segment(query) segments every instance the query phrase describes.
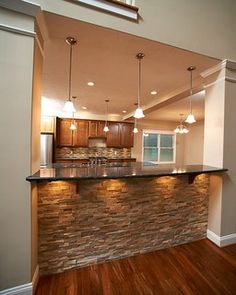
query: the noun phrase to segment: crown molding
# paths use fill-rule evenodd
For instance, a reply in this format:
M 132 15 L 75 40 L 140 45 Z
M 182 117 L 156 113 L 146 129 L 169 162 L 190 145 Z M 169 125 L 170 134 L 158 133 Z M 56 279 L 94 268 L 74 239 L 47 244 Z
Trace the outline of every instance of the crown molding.
M 27 15 L 34 17 L 36 17 L 37 13 L 41 10 L 41 6 L 35 3 L 29 1 L 19 0 L 1 0 L 0 3 L 0 7 L 3 7 L 7 9 L 11 10 Z
M 206 70 L 200 74 L 203 78 L 205 78 L 224 69 L 236 70 L 236 61 L 231 60 L 227 59 L 224 60 L 218 64 Z
M 0 30 L 2 30 L 18 34 L 27 36 L 31 37 L 35 37 L 35 32 L 14 27 L 8 25 L 0 24 Z

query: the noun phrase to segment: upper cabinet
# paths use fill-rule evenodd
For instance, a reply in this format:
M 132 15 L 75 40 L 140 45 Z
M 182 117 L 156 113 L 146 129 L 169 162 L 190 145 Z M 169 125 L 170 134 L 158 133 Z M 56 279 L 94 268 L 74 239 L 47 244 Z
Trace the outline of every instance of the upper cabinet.
M 120 136 L 120 123 L 116 122 L 110 122 L 108 123 L 109 131 L 107 133 L 107 147 L 121 147 Z
M 120 123 L 120 144 L 123 148 L 124 147 L 130 148 L 128 147 L 133 147 L 134 138 L 133 127 L 134 129 L 134 124 L 126 123 Z
M 108 127 L 109 125 L 109 132 L 107 132 L 107 147 L 126 147 L 128 148 L 133 147 L 133 131 L 134 125 L 135 124 L 131 123 L 110 122 L 109 121 Z
M 76 120 L 77 125 L 77 129 L 73 131 L 73 146 L 76 147 L 87 147 L 88 145 L 88 136 L 89 126 L 89 122 L 85 120 Z
M 84 120 L 76 119 L 77 129 L 72 131 L 70 127 L 72 119 L 57 118 L 56 124 L 57 136 L 56 135 L 57 146 L 80 147 L 88 147 L 89 138 L 106 138 L 107 147 L 125 147 L 129 148 L 133 146 L 133 129 L 134 125 L 132 123 L 118 122 L 108 122 L 109 130 L 106 134 L 103 130 L 105 125 L 105 121 L 100 121 Z
M 70 131 L 71 119 L 67 119 L 57 118 L 56 123 L 56 136 L 57 146 L 73 146 L 73 134 L 71 129 Z
M 96 121 L 90 120 L 88 124 L 89 124 L 89 137 L 94 138 L 106 138 L 106 134 L 103 130 L 105 125 L 105 122 L 103 121 Z

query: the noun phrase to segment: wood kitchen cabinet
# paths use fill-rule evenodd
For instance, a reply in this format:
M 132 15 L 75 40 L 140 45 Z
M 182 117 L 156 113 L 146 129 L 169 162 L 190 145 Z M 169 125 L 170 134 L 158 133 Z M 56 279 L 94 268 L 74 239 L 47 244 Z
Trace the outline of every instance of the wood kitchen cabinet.
M 103 130 L 105 125 L 105 121 L 99 121 L 76 119 L 77 129 L 72 131 L 70 127 L 72 119 L 57 118 L 56 124 L 57 134 L 56 140 L 57 142 L 57 146 L 78 147 L 88 147 L 89 138 L 106 138 L 107 147 L 126 147 L 128 148 L 133 147 L 133 129 L 134 125 L 133 123 L 119 122 L 108 122 L 109 130 L 106 134 Z
M 132 123 L 125 123 L 113 122 L 109 122 L 108 124 L 109 128 L 109 132 L 107 132 L 107 147 L 126 147 L 128 148 L 133 147 L 133 132 L 134 124 Z
M 88 147 L 88 140 L 89 122 L 85 120 L 76 120 L 77 125 L 77 129 L 73 131 L 73 140 L 72 140 L 74 148 L 75 147 Z
M 107 133 L 107 139 L 106 144 L 107 142 L 107 147 L 121 147 L 120 136 L 120 123 L 116 122 L 110 122 L 108 123 L 109 131 Z
M 84 120 L 75 120 L 77 124 L 77 129 L 72 131 L 71 129 L 70 131 L 70 127 L 72 120 L 72 119 L 57 118 L 57 127 L 56 125 L 57 131 L 57 136 L 56 138 L 57 142 L 57 146 L 79 147 L 87 147 L 88 145 L 88 121 Z
M 56 123 L 56 128 L 57 134 L 56 136 L 57 146 L 73 146 L 73 134 L 71 129 L 70 131 L 71 119 L 57 118 Z
M 133 131 L 134 125 L 129 123 L 120 123 L 120 144 L 122 147 L 126 147 L 128 148 L 133 147 L 133 143 L 134 139 Z
M 103 130 L 105 126 L 105 121 L 91 121 L 93 120 L 89 121 L 89 137 L 94 138 L 106 138 L 106 134 Z

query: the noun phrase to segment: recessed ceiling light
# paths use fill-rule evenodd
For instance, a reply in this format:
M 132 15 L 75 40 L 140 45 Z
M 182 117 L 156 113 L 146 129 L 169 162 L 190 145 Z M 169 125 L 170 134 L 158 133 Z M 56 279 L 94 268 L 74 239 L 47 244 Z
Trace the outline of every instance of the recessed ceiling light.
M 157 93 L 157 91 L 153 90 L 152 92 L 151 90 L 151 95 L 156 95 Z
M 94 86 L 95 84 L 95 83 L 91 81 L 86 84 L 89 86 Z
M 123 113 L 127 113 L 127 111 L 125 110 L 122 111 Z
M 86 106 L 82 106 L 83 111 L 84 110 L 87 110 L 87 107 Z

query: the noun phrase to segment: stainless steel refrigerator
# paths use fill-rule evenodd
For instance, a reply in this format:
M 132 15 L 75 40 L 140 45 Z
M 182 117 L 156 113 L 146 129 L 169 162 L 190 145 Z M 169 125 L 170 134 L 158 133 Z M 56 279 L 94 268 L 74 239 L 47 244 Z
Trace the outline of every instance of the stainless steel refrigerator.
M 53 163 L 53 146 L 54 138 L 53 133 L 41 133 L 40 140 L 40 166 L 47 166 Z

